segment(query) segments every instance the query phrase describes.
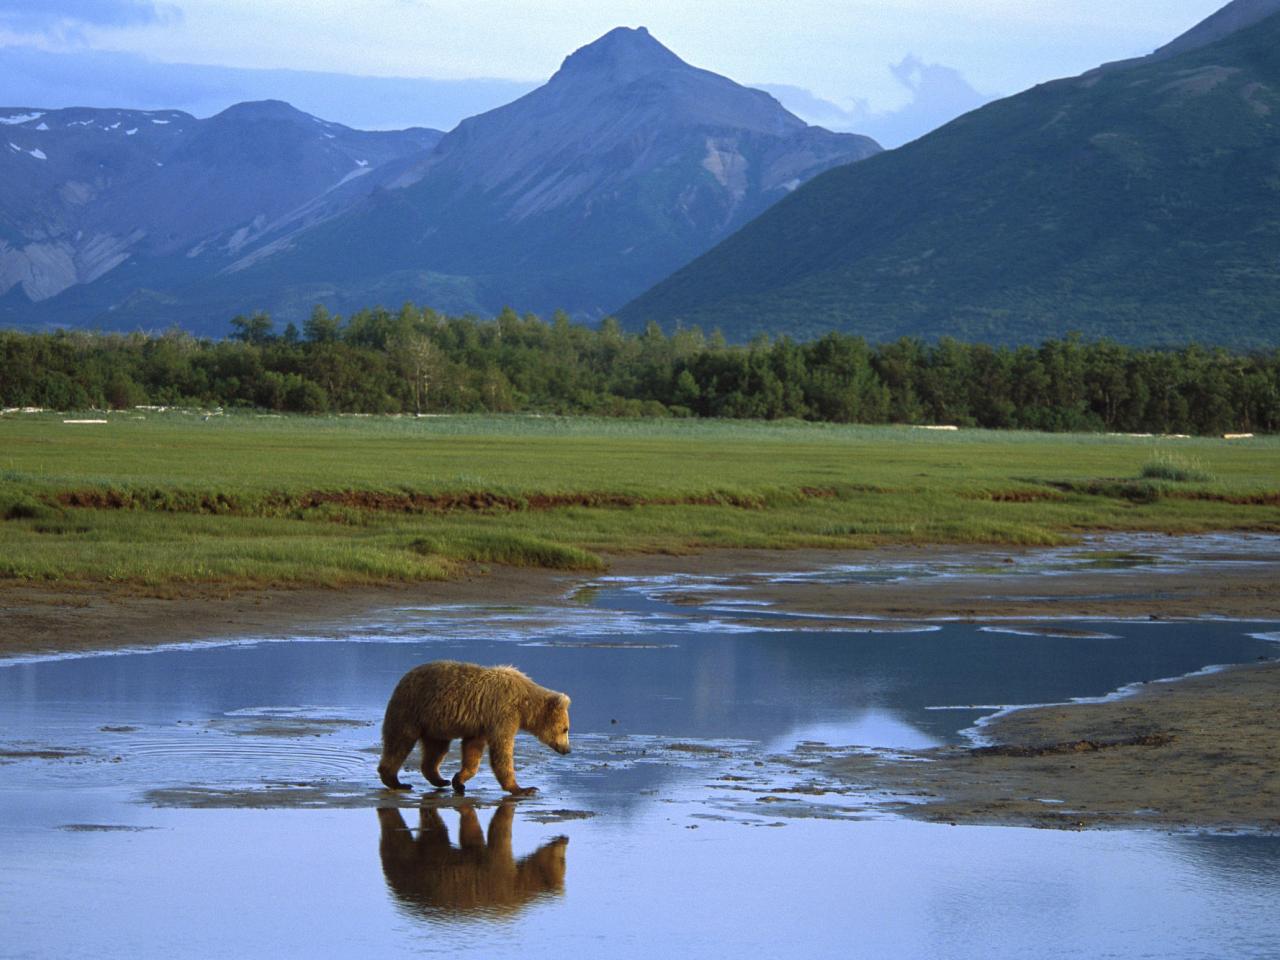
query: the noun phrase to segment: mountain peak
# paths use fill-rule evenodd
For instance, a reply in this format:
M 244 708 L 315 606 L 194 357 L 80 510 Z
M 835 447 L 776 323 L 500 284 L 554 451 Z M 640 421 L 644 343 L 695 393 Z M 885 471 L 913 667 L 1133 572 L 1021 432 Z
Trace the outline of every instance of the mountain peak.
M 311 119 L 310 115 L 281 100 L 266 99 L 257 101 L 248 101 L 237 103 L 227 108 L 216 116 L 223 118 L 228 118 L 255 120 L 294 121 Z
M 589 75 L 606 78 L 615 82 L 628 82 L 652 72 L 688 66 L 678 56 L 652 37 L 646 28 L 642 26 L 637 28 L 617 27 L 595 41 L 579 49 L 565 59 L 556 77 Z

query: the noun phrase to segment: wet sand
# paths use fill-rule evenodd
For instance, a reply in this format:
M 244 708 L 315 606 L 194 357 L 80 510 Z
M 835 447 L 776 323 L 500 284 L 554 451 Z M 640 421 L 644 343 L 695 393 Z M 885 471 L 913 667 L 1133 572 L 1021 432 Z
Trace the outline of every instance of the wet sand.
M 887 805 L 908 815 L 941 822 L 1018 824 L 1064 828 L 1142 826 L 1175 829 L 1280 830 L 1280 664 L 1266 663 L 1147 687 L 1115 702 L 1022 710 L 1000 717 L 984 731 L 1002 750 L 976 754 L 961 748 L 853 756 L 835 750 L 819 759 L 826 775 L 851 787 L 907 798 Z M 769 602 L 780 612 L 920 620 L 941 617 L 967 619 L 1089 616 L 1110 618 L 1219 616 L 1280 621 L 1280 563 L 1268 561 L 1203 569 L 1077 571 L 1056 578 L 1006 574 L 997 565 L 1027 554 L 974 549 L 896 548 L 855 554 L 829 551 L 719 551 L 693 556 L 631 556 L 611 558 L 610 576 L 719 575 L 747 590 L 734 596 Z M 341 590 L 306 589 L 233 592 L 203 587 L 155 591 L 100 586 L 0 585 L 0 657 L 129 648 L 213 638 L 341 634 L 344 622 L 381 608 L 413 604 L 572 605 L 574 593 L 597 576 L 495 568 L 452 582 Z M 942 557 L 997 566 L 961 577 L 885 583 L 777 583 L 757 574 L 809 571 L 841 563 L 899 563 Z
M 1148 683 L 1131 695 L 1111 702 L 1026 709 L 1000 716 L 983 729 L 994 745 L 984 749 L 953 747 L 922 751 L 894 751 L 890 754 L 834 757 L 820 764 L 829 774 L 849 784 L 902 797 L 886 805 L 906 815 L 933 822 L 1014 825 L 1068 829 L 1135 827 L 1280 833 L 1280 722 L 1277 718 L 1280 663 L 1268 662 L 1170 682 Z
M 1022 618 L 1033 619 L 1066 617 L 1174 619 L 1196 617 L 1271 620 L 1280 618 L 1280 563 L 1213 569 L 1211 576 L 1198 569 L 1156 571 L 1080 571 L 1057 577 L 970 575 L 958 579 L 870 584 L 789 583 L 754 586 L 751 598 L 776 603 L 780 609 L 813 614 L 882 617 L 907 620 L 943 617 L 957 619 Z
M 477 571 L 467 578 L 442 583 L 402 584 L 348 589 L 288 588 L 241 590 L 196 586 L 170 587 L 162 590 L 94 584 L 51 585 L 0 583 L 0 657 L 129 649 L 200 640 L 299 634 L 339 636 L 343 622 L 379 609 L 416 604 L 511 604 L 560 602 L 579 579 L 542 571 L 500 569 L 490 572 Z

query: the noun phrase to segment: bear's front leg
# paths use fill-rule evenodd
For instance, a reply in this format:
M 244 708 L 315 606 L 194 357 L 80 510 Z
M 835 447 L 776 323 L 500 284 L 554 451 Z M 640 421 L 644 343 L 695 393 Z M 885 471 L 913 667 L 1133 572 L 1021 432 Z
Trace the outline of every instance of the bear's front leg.
M 504 790 L 513 796 L 526 796 L 536 793 L 537 788 L 533 787 L 521 788 L 517 783 L 514 768 L 514 735 L 497 739 L 490 743 L 489 754 L 491 767 L 496 778 Z

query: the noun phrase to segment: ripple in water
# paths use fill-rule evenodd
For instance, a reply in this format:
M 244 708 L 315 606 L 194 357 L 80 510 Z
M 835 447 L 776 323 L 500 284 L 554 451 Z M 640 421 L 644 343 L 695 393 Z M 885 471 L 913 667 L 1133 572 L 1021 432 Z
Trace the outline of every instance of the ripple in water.
M 127 759 L 138 762 L 163 761 L 170 777 L 184 769 L 194 769 L 212 772 L 209 768 L 218 768 L 218 774 L 240 771 L 257 778 L 266 770 L 277 776 L 282 769 L 343 774 L 370 769 L 370 756 L 348 746 L 333 747 L 291 740 L 241 738 L 233 741 L 211 742 L 206 736 L 136 742 L 132 747 Z

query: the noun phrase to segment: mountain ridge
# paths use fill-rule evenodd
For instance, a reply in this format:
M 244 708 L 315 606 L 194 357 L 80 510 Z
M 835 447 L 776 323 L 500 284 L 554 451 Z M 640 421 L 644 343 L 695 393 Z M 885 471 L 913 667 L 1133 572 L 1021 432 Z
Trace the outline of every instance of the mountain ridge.
M 181 111 L 136 111 L 90 108 L 0 108 L 0 202 L 0 317 L 13 322 L 68 290 L 108 278 L 127 262 L 144 275 L 151 263 L 168 260 L 175 275 L 189 275 L 206 250 L 220 246 L 229 251 L 243 245 L 267 223 L 328 192 L 350 175 L 374 170 L 395 159 L 434 146 L 441 133 L 422 129 L 370 134 L 318 119 L 277 101 L 241 104 L 201 121 Z
M 292 303 L 336 289 L 327 299 L 334 310 L 413 299 L 449 310 L 494 313 L 510 303 L 543 314 L 562 308 L 581 318 L 599 317 L 703 250 L 814 174 L 839 163 L 862 159 L 880 148 L 867 138 L 808 127 L 770 96 L 686 63 L 642 29 L 618 28 L 568 56 L 547 83 L 512 103 L 464 121 L 361 208 L 296 239 L 278 238 L 276 249 L 230 268 L 265 301 L 276 277 L 292 279 Z
M 1280 0 L 1232 0 L 1228 4 L 1173 40 L 1159 48 L 1149 56 L 1153 59 L 1163 59 L 1204 47 L 1250 27 L 1280 12 Z
M 1280 332 L 1280 224 L 1274 159 L 1280 140 L 1280 17 L 1272 16 L 1205 46 L 1049 83 L 982 108 L 905 147 L 816 178 L 733 236 L 624 307 L 619 317 L 633 329 L 648 321 L 719 326 L 734 340 L 764 332 L 809 338 L 832 328 L 880 341 L 906 335 L 1028 344 L 1075 330 L 1135 343 L 1179 343 L 1208 337 L 1232 345 L 1272 345 Z

